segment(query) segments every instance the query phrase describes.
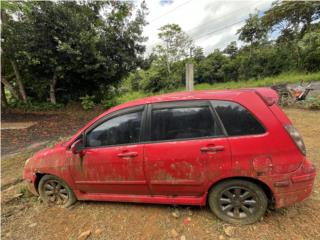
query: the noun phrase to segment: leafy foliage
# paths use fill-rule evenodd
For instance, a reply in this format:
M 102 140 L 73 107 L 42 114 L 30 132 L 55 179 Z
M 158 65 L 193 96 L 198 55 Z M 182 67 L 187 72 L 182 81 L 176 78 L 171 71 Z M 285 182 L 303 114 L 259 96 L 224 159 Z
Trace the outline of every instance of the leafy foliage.
M 216 49 L 205 57 L 202 49 L 194 45 L 179 26 L 175 24 L 168 24 L 159 29 L 159 36 L 163 43 L 156 47 L 152 54 L 153 58 L 149 67 L 132 73 L 123 83 L 126 89 L 148 92 L 170 91 L 183 86 L 185 81 L 185 64 L 191 61 L 194 65 L 194 79 L 197 84 L 205 83 L 214 84 L 231 81 L 236 82 L 249 79 L 253 80 L 274 76 L 286 72 L 316 72 L 320 70 L 320 15 L 318 2 L 308 2 L 278 1 L 264 14 L 250 14 L 243 27 L 238 30 L 239 38 L 244 44 L 240 47 L 236 41 L 231 42 L 223 51 Z M 178 39 L 187 39 L 180 47 Z M 187 55 L 189 50 L 191 54 Z
M 265 39 L 266 35 L 266 29 L 258 15 L 258 13 L 254 14 L 250 14 L 248 19 L 246 21 L 245 25 L 241 28 L 238 31 L 239 36 L 239 40 L 249 43 L 253 44 Z
M 145 39 L 142 35 L 143 26 L 146 24 L 145 20 L 146 8 L 143 2 L 140 8 L 135 10 L 133 5 L 127 2 L 102 1 L 92 2 L 82 1 L 78 2 L 62 1 L 53 1 L 33 2 L 23 2 L 9 3 L 7 9 L 1 11 L 8 18 L 3 27 L 3 50 L 5 75 L 10 76 L 13 71 L 9 59 L 17 62 L 28 96 L 39 101 L 46 101 L 50 95 L 51 103 L 56 94 L 58 101 L 63 102 L 78 98 L 86 94 L 91 95 L 95 94 L 98 98 L 102 96 L 104 88 L 117 85 L 123 77 L 127 76 L 129 72 L 141 65 L 142 61 L 142 55 L 145 50 L 143 43 Z M 13 78 L 10 82 L 15 85 Z
M 89 110 L 93 108 L 94 108 L 95 104 L 94 100 L 95 96 L 93 96 L 85 95 L 84 97 L 80 97 L 81 103 L 82 106 L 84 110 Z

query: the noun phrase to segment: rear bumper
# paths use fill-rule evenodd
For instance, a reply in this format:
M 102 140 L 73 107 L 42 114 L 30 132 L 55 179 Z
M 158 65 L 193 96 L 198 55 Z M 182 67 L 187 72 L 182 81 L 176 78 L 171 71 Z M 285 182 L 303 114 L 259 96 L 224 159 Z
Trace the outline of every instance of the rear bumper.
M 312 164 L 312 170 L 306 173 L 303 168 L 298 170 L 297 172 L 291 175 L 287 181 L 277 182 L 274 183 L 274 188 L 275 207 L 277 208 L 289 206 L 302 201 L 311 195 L 313 188 L 315 178 L 316 174 L 316 170 Z

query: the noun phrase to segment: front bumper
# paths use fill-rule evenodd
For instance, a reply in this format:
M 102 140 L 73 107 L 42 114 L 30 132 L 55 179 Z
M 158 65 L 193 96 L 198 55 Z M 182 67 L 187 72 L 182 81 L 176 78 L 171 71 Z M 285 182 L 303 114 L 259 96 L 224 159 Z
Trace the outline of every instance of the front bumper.
M 29 169 L 25 169 L 23 173 L 23 177 L 24 181 L 25 182 L 27 186 L 30 191 L 31 192 L 35 195 L 39 195 L 37 190 L 36 187 L 36 174 L 30 170 Z

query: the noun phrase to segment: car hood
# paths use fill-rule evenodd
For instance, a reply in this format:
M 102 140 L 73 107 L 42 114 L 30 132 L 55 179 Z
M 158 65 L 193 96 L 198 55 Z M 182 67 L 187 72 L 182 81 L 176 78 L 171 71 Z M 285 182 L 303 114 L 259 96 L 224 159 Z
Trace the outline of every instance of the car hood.
M 64 164 L 66 155 L 66 150 L 67 150 L 63 142 L 60 142 L 54 145 L 55 146 L 45 148 L 35 153 L 32 157 L 27 160 L 25 164 L 25 168 L 36 171 L 41 171 L 48 168 L 53 167 Z

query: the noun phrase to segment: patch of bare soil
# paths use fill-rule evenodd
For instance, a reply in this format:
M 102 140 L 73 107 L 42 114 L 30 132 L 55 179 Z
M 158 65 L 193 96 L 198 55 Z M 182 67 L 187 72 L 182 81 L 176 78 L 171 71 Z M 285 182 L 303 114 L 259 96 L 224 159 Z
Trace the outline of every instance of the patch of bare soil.
M 104 110 L 99 109 L 92 111 L 85 111 L 78 107 L 77 108 L 73 107 L 73 108 L 60 111 L 54 111 L 43 113 L 44 112 L 34 113 L 27 113 L 15 111 L 7 112 L 3 113 L 1 117 L 1 122 L 3 126 L 24 125 L 31 122 L 37 123 L 26 128 L 20 129 L 1 129 L 1 154 L 4 155 L 24 150 L 29 145 L 45 141 L 50 141 L 58 139 L 60 137 L 65 137 L 73 134 L 82 127 L 89 121 Z
M 290 239 L 294 240 L 305 239 L 320 239 L 320 198 L 319 187 L 320 177 L 318 173 L 314 190 L 310 198 L 301 203 L 291 207 L 268 212 L 262 221 L 248 226 L 233 226 L 220 221 L 206 208 L 141 204 L 94 202 L 79 202 L 70 209 L 65 209 L 47 206 L 39 201 L 37 197 L 29 196 L 21 182 L 2 191 L 2 216 L 1 221 L 2 229 L 1 238 L 6 239 L 126 239 L 178 239 L 182 240 L 199 239 L 256 239 L 267 240 Z M 313 160 L 318 169 L 320 164 L 320 128 L 319 124 L 320 112 L 294 109 L 287 109 L 286 112 L 303 135 L 308 151 L 308 157 Z M 21 173 L 24 161 L 29 156 L 23 155 L 18 155 L 10 159 L 10 165 L 5 158 L 2 171 L 6 178 Z

